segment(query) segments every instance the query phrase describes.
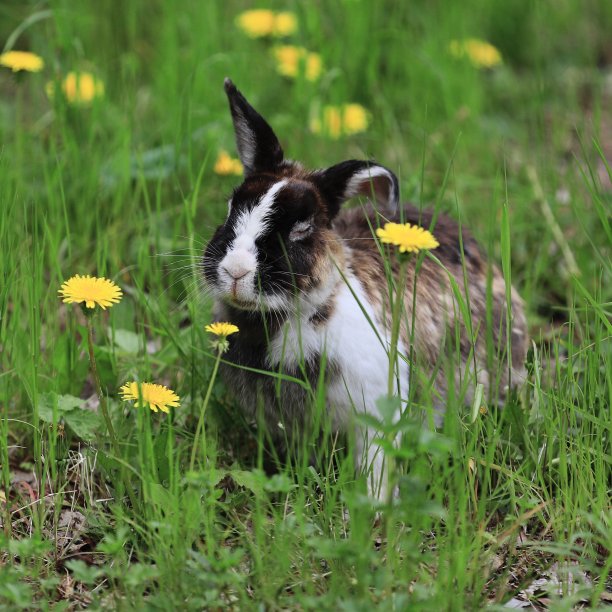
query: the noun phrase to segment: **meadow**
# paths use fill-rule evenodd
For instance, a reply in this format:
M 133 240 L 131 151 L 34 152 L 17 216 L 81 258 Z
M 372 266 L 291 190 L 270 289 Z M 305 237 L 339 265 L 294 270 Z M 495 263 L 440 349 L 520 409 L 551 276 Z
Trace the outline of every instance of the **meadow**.
M 51 0 L 1 3 L 0 40 L 4 50 L 32 51 L 45 62 L 37 71 L 0 69 L 0 605 L 4 609 L 219 609 L 450 610 L 501 609 L 511 600 L 540 609 L 602 608 L 611 601 L 612 245 L 612 5 L 608 0 L 493 0 L 393 2 L 389 0 L 272 1 L 257 6 L 285 16 L 246 32 L 237 18 L 252 5 L 238 1 Z M 445 212 L 469 228 L 525 299 L 531 339 L 527 384 L 502 408 L 451 401 L 441 429 L 421 428 L 418 418 L 404 422 L 402 447 L 386 447 L 400 485 L 398 498 L 380 506 L 368 498 L 341 440 L 303 441 L 319 459 L 311 465 L 308 452 L 287 460 L 276 457 L 262 428 L 246 420 L 215 372 L 216 352 L 204 327 L 212 321 L 210 300 L 202 293 L 198 261 L 214 229 L 225 218 L 227 198 L 240 179 L 231 120 L 222 84 L 228 75 L 273 125 L 288 156 L 316 169 L 350 158 L 378 160 L 399 175 L 403 200 Z M 89 317 L 57 294 L 63 282 L 77 274 L 111 278 L 124 292 L 120 302 Z M 168 414 L 138 408 L 121 398 L 120 387 L 133 379 L 167 385 L 181 400 Z M 111 440 L 89 366 L 88 324 L 103 395 L 116 437 Z M 353 126 L 337 109 L 350 103 L 360 112 Z M 493 46 L 466 47 L 471 38 Z M 380 437 L 395 433 L 383 422 Z M 193 451 L 199 421 L 203 435 Z

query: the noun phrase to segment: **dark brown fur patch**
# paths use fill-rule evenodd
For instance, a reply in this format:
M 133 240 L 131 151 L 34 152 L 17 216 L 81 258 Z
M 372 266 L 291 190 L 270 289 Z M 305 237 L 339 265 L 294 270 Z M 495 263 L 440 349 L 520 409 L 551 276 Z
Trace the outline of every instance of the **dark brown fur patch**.
M 334 311 L 335 301 L 333 295 L 329 301 L 324 304 L 318 308 L 314 314 L 310 317 L 309 321 L 315 326 L 319 326 L 325 323 L 330 318 Z

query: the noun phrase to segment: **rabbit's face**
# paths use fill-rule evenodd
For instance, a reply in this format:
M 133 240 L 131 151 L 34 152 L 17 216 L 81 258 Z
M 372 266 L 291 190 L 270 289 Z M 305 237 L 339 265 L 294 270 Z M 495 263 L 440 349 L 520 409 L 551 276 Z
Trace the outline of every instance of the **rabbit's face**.
M 329 224 L 319 192 L 309 180 L 261 174 L 255 174 L 248 177 L 234 192 L 228 203 L 228 215 L 223 225 L 217 229 L 204 254 L 204 271 L 206 280 L 216 296 L 238 308 L 253 310 L 285 310 L 297 292 L 306 290 L 310 280 L 316 276 L 318 256 L 325 252 L 326 229 Z
M 282 148 L 272 129 L 227 78 L 225 87 L 233 120 L 238 150 L 245 172 L 245 180 L 233 193 L 228 203 L 228 214 L 224 223 L 219 227 L 205 250 L 203 265 L 205 279 L 216 297 L 244 310 L 290 310 L 294 295 L 306 296 L 323 281 L 325 276 L 333 266 L 329 256 L 335 245 L 332 223 L 343 201 L 355 195 L 373 196 L 387 211 L 396 209 L 398 198 L 398 186 L 396 176 L 383 166 L 366 161 L 350 160 L 323 170 L 306 172 L 299 164 L 285 160 Z

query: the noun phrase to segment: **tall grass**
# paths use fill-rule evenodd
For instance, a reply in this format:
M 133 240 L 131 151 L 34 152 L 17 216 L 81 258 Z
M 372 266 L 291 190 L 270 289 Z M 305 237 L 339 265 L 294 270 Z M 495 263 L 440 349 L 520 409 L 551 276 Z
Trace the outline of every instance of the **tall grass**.
M 301 27 L 291 41 L 321 53 L 326 69 L 319 83 L 278 77 L 267 41 L 247 39 L 233 24 L 244 3 L 231 2 L 89 2 L 11 3 L 0 8 L 1 39 L 40 53 L 48 63 L 42 75 L 0 75 L 0 432 L 2 542 L 0 600 L 8 609 L 108 603 L 122 609 L 232 607 L 382 609 L 473 609 L 505 602 L 556 562 L 560 573 L 574 571 L 579 589 L 566 593 L 568 605 L 584 597 L 596 606 L 610 572 L 610 426 L 612 399 L 610 175 L 609 170 L 609 97 L 604 88 L 612 13 L 608 2 L 541 2 L 398 3 L 358 0 L 312 4 L 272 2 L 272 8 L 295 10 Z M 225 386 L 215 381 L 205 422 L 206 440 L 189 471 L 193 437 L 215 362 L 202 326 L 210 320 L 210 303 L 200 294 L 197 265 L 203 246 L 225 214 L 226 197 L 236 181 L 211 171 L 219 149 L 235 150 L 222 82 L 228 74 L 273 124 L 289 156 L 317 168 L 353 157 L 374 157 L 399 173 L 404 198 L 450 213 L 471 229 L 525 298 L 533 337 L 527 386 L 503 408 L 463 409 L 459 396 L 450 404 L 443 427 L 435 433 L 408 420 L 397 456 L 400 498 L 381 510 L 386 521 L 379 521 L 362 479 L 355 478 L 351 453 L 342 439 L 308 437 L 302 452 L 281 461 L 262 427 L 246 422 Z M 96 358 L 121 448 L 118 458 L 105 437 L 87 364 L 85 322 L 78 311 L 61 304 L 56 293 L 63 280 L 79 272 L 109 276 L 125 289 L 123 302 L 95 318 Z M 331 142 L 308 131 L 309 120 L 321 105 L 358 101 L 372 112 L 367 133 Z M 179 393 L 183 404 L 168 417 L 129 408 L 118 400 L 119 385 L 131 379 L 163 381 Z M 45 81 L 75 68 L 93 71 L 105 81 L 106 94 L 87 109 L 44 96 Z M 449 41 L 468 36 L 485 38 L 500 48 L 506 64 L 484 72 L 449 55 Z M 119 482 L 120 464 L 129 475 L 137 501 L 130 504 Z M 325 412 L 324 381 L 311 391 L 315 413 Z

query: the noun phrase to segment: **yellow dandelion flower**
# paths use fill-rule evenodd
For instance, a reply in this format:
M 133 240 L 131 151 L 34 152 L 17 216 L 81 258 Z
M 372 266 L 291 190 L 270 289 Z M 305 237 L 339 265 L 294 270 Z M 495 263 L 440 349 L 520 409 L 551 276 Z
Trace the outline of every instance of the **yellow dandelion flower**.
M 276 67 L 279 74 L 291 78 L 296 78 L 299 74 L 304 74 L 305 78 L 310 81 L 314 81 L 318 79 L 322 71 L 322 61 L 320 55 L 309 51 L 303 47 L 288 45 L 276 46 L 272 51 L 274 57 L 277 63 Z
M 239 159 L 232 158 L 225 150 L 220 150 L 213 169 L 216 174 L 223 175 L 242 175 L 243 171 L 243 167 Z
M 0 54 L 0 65 L 10 68 L 14 72 L 22 71 L 33 72 L 40 72 L 44 67 L 44 60 L 39 56 L 33 53 L 24 51 L 9 51 L 4 53 Z
M 236 17 L 236 22 L 239 28 L 249 37 L 254 38 L 269 36 L 274 29 L 275 15 L 273 11 L 265 9 L 247 10 Z
M 336 140 L 343 135 L 350 135 L 365 131 L 369 124 L 369 113 L 364 107 L 358 104 L 352 103 L 339 106 L 325 106 L 322 111 L 321 118 L 314 118 L 310 125 L 310 130 L 317 134 L 322 134 Z
M 276 13 L 272 33 L 274 36 L 281 37 L 288 36 L 295 33 L 297 30 L 297 18 L 295 14 L 287 11 Z
M 226 337 L 239 331 L 239 328 L 235 325 L 230 323 L 224 322 L 216 322 L 205 326 L 205 330 L 208 332 L 221 337 Z
M 321 118 L 315 117 L 310 124 L 310 128 L 313 133 L 325 135 L 333 139 L 338 139 L 342 134 L 342 116 L 338 107 L 332 106 L 325 106 L 323 110 Z
M 85 303 L 86 307 L 92 309 L 97 305 L 104 309 L 120 301 L 122 297 L 122 291 L 115 283 L 105 278 L 98 278 L 98 277 L 75 275 L 67 281 L 62 284 L 61 288 L 58 292 L 64 303 Z
M 398 246 L 401 253 L 410 252 L 418 253 L 421 250 L 435 249 L 440 245 L 432 234 L 427 230 L 421 227 L 409 224 L 386 223 L 384 228 L 379 228 L 375 231 L 381 242 Z
M 449 49 L 452 55 L 458 58 L 467 57 L 475 67 L 491 68 L 503 63 L 501 54 L 497 48 L 485 41 L 472 38 L 461 40 L 454 40 L 450 42 Z
M 146 407 L 150 408 L 154 413 L 160 410 L 165 413 L 169 413 L 169 407 L 179 407 L 180 403 L 180 397 L 173 391 L 167 387 L 162 385 L 151 383 L 128 382 L 120 388 L 120 392 L 124 401 L 136 401 L 135 406 L 139 408 Z
M 75 105 L 86 106 L 92 103 L 95 98 L 103 97 L 105 91 L 104 84 L 98 77 L 88 72 L 77 72 L 73 71 L 66 74 L 66 75 L 59 85 L 62 93 L 68 102 Z M 46 91 L 49 98 L 53 98 L 55 94 L 56 83 L 52 82 L 48 82 L 46 87 Z
M 276 13 L 267 9 L 256 9 L 243 12 L 237 16 L 236 21 L 237 26 L 248 36 L 252 38 L 259 38 L 269 36 L 283 37 L 294 33 L 297 29 L 297 18 L 295 14 L 287 11 Z
M 355 103 L 344 105 L 342 114 L 343 118 L 342 122 L 343 128 L 345 134 L 352 134 L 362 132 L 366 130 L 369 123 L 369 116 L 367 110 L 359 104 Z

